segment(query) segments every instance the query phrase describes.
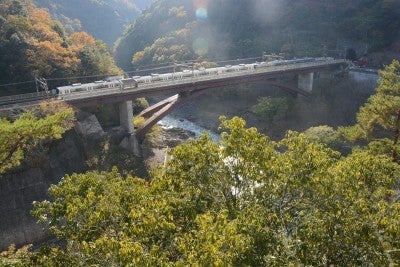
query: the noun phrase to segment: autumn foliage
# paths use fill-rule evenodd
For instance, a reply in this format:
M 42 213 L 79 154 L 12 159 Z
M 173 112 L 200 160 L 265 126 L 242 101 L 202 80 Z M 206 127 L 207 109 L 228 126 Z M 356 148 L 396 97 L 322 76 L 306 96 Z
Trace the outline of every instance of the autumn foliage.
M 78 76 L 83 75 L 121 74 L 121 70 L 116 67 L 109 50 L 103 42 L 97 41 L 91 36 L 84 32 L 73 33 L 69 37 L 61 23 L 52 19 L 48 11 L 36 8 L 31 0 L 21 0 L 17 1 L 5 0 L 0 5 L 0 83 L 9 83 L 17 81 L 32 80 L 33 76 L 40 76 L 48 78 Z M 89 69 L 85 68 L 90 65 Z M 89 55 L 86 51 L 90 51 Z

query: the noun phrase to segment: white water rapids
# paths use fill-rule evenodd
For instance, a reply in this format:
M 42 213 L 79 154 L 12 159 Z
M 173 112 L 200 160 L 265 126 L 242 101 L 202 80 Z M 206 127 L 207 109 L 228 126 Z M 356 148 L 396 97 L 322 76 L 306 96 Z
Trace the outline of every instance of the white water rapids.
M 178 118 L 170 116 L 167 116 L 157 123 L 163 128 L 166 129 L 177 128 L 195 133 L 196 137 L 199 137 L 203 132 L 207 132 L 211 137 L 214 142 L 216 142 L 220 140 L 220 135 L 214 132 L 213 132 L 185 119 Z

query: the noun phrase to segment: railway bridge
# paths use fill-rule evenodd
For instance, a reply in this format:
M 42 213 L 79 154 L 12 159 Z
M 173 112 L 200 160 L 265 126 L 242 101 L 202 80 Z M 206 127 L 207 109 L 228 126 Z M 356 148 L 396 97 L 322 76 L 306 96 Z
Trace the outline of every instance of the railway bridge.
M 307 96 L 312 92 L 313 85 L 314 73 L 325 71 L 331 71 L 348 65 L 348 61 L 341 59 L 333 59 L 327 58 L 321 60 L 308 62 L 284 64 L 273 66 L 213 74 L 211 75 L 193 76 L 180 79 L 139 84 L 139 86 L 126 87 L 122 90 L 119 88 L 110 88 L 102 90 L 98 90 L 78 92 L 62 95 L 54 95 L 52 97 L 76 107 L 83 107 L 101 104 L 119 103 L 120 113 L 120 124 L 127 130 L 127 136 L 123 142 L 125 147 L 138 154 L 139 152 L 139 144 L 151 127 L 178 106 L 206 92 L 217 88 L 242 84 L 257 83 L 265 83 L 295 93 Z M 0 111 L 4 110 L 36 105 L 41 101 L 47 98 L 46 94 L 40 92 L 34 93 L 4 97 L 0 98 Z M 158 95 L 172 95 L 172 96 L 146 109 L 139 115 L 146 119 L 145 125 L 138 129 L 134 129 L 133 123 L 132 100 L 133 99 Z M 297 86 L 290 85 L 283 83 L 278 80 L 280 77 L 293 74 L 298 76 L 298 82 Z

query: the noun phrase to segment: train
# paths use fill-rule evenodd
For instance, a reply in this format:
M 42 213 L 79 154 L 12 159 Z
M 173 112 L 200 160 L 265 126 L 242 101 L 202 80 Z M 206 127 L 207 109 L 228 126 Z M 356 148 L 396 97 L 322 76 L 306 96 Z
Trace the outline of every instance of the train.
M 71 85 L 58 87 L 56 89 L 57 94 L 62 95 L 69 94 L 74 92 L 89 91 L 107 89 L 112 88 L 116 88 L 123 89 L 127 87 L 138 87 L 138 82 L 133 78 L 125 78 L 122 76 L 112 76 L 108 77 L 104 80 L 95 81 L 91 83 L 75 83 Z
M 332 61 L 335 59 L 329 57 L 312 58 L 308 57 L 304 58 L 285 60 L 276 60 L 268 62 L 258 62 L 245 64 L 231 65 L 226 65 L 221 67 L 205 68 L 191 69 L 193 70 L 186 69 L 177 72 L 157 74 L 156 72 L 149 75 L 141 76 L 135 76 L 128 78 L 124 78 L 124 76 L 114 76 L 108 77 L 104 80 L 95 81 L 90 83 L 75 83 L 71 85 L 58 87 L 55 89 L 55 93 L 59 95 L 64 95 L 76 92 L 91 91 L 98 90 L 111 89 L 111 88 L 123 90 L 128 88 L 130 89 L 139 87 L 142 84 L 157 82 L 179 80 L 193 77 L 217 75 L 230 72 L 248 71 L 271 67 L 313 62 Z

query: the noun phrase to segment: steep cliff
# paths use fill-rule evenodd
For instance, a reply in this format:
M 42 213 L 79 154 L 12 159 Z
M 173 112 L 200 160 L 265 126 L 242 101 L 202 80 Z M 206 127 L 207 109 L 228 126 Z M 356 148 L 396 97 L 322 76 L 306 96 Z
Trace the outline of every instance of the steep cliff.
M 86 170 L 85 163 L 86 158 L 82 142 L 74 130 L 66 133 L 62 140 L 52 142 L 48 150 L 46 149 L 38 154 L 34 153 L 28 157 L 23 166 L 12 172 L 0 177 L 0 215 L 0 251 L 5 249 L 11 244 L 22 245 L 35 242 L 39 242 L 49 237 L 48 233 L 44 231 L 41 225 L 36 224 L 36 219 L 30 215 L 33 201 L 40 201 L 48 198 L 48 188 L 53 184 L 57 184 L 65 174 L 80 173 Z

